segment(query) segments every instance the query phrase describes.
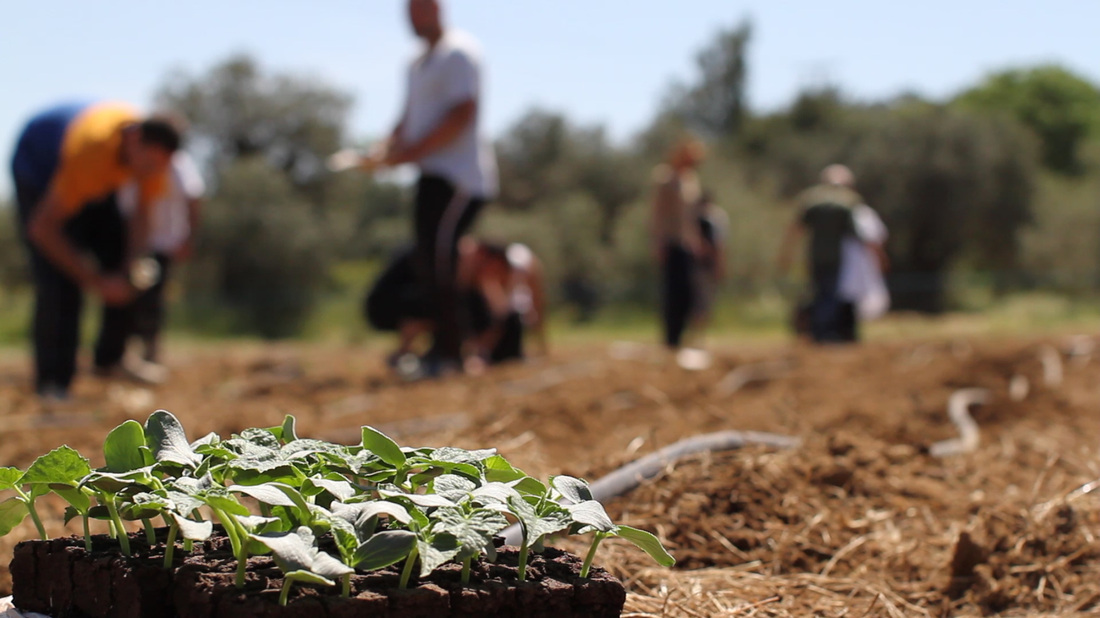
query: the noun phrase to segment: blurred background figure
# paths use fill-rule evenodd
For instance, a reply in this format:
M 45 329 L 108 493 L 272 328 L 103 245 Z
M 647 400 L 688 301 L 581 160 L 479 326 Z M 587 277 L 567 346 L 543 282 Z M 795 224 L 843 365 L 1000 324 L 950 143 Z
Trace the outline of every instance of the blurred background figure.
M 103 301 L 104 309 L 94 360 L 97 373 L 110 374 L 120 367 L 130 326 L 129 305 L 137 294 L 128 276 L 132 259 L 146 247 L 149 207 L 165 190 L 168 165 L 180 142 L 179 131 L 168 121 L 155 118 L 143 120 L 131 106 L 118 103 L 76 103 L 52 107 L 33 117 L 25 126 L 17 142 L 11 167 L 17 195 L 19 228 L 30 258 L 35 294 L 33 328 L 36 392 L 45 404 L 66 402 L 75 371 L 84 290 L 94 291 Z M 131 179 L 138 184 L 138 205 L 129 225 L 123 219 L 116 200 L 116 191 Z M 95 267 L 86 258 L 93 256 Z
M 455 278 L 459 238 L 470 228 L 485 203 L 497 193 L 497 167 L 491 144 L 481 133 L 479 109 L 483 78 L 480 47 L 470 35 L 445 26 L 440 3 L 436 0 L 408 0 L 409 19 L 415 33 L 427 47 L 410 65 L 405 110 L 389 138 L 361 163 L 367 169 L 414 163 L 421 173 L 416 186 L 414 222 L 415 246 L 413 263 L 418 277 L 426 283 L 432 299 L 433 344 L 423 364 L 432 375 L 460 369 L 462 337 L 468 319 L 459 300 Z
M 714 202 L 713 195 L 705 190 L 696 205 L 696 217 L 700 232 L 700 248 L 694 277 L 695 281 L 694 289 L 696 296 L 692 313 L 692 327 L 697 338 L 702 339 L 706 328 L 712 320 L 714 304 L 717 298 L 720 284 L 725 275 L 726 244 L 729 222 L 727 214 Z
M 480 373 L 489 365 L 526 358 L 525 336 L 531 332 L 541 354 L 547 353 L 545 326 L 546 302 L 541 261 L 523 244 L 498 245 L 464 237 L 460 242 L 457 282 L 460 302 L 470 316 L 469 327 L 463 333 L 464 369 L 472 373 Z M 374 284 L 364 303 L 364 313 L 369 324 L 379 331 L 400 333 L 399 347 L 389 357 L 390 366 L 408 377 L 432 377 L 429 371 L 416 357 L 418 339 L 433 332 L 430 292 L 416 273 L 414 249 L 404 249 L 398 253 Z
M 679 350 L 697 302 L 696 271 L 705 247 L 696 208 L 702 196 L 697 170 L 705 155 L 705 145 L 694 136 L 685 136 L 676 143 L 669 154 L 667 162 L 656 167 L 653 173 L 653 192 L 650 222 L 650 235 L 653 255 L 661 271 L 662 309 L 665 345 L 672 350 Z
M 856 321 L 853 303 L 841 296 L 839 286 L 843 253 L 842 248 L 846 240 L 858 240 L 852 211 L 864 201 L 853 189 L 855 179 L 851 171 L 843 165 L 835 164 L 827 167 L 822 171 L 819 184 L 804 191 L 799 198 L 799 211 L 789 226 L 782 242 L 777 262 L 781 277 L 789 272 L 793 253 L 799 240 L 808 234 L 807 267 L 812 289 L 812 298 L 804 316 L 812 339 L 819 343 L 856 341 Z
M 186 260 L 193 254 L 194 236 L 198 229 L 205 186 L 201 173 L 190 155 L 181 150 L 176 152 L 172 159 L 167 192 L 152 206 L 150 214 L 148 249 L 156 265 L 148 288 L 142 291 L 134 303 L 132 334 L 142 346 L 141 360 L 148 365 L 135 364 L 155 381 L 163 381 L 152 377 L 159 373 L 163 375 L 163 368 L 158 368 L 160 361 L 160 337 L 166 321 L 165 295 L 168 279 L 174 265 Z M 119 204 L 125 216 L 132 217 L 138 202 L 138 186 L 133 182 L 119 191 Z
M 480 373 L 487 365 L 525 358 L 524 334 L 530 332 L 538 346 L 539 353 L 545 355 L 548 351 L 545 324 L 546 303 L 542 264 L 528 246 L 518 243 L 501 245 L 464 237 L 460 243 L 460 259 L 458 283 L 471 317 L 471 335 L 467 340 L 464 365 L 468 373 Z

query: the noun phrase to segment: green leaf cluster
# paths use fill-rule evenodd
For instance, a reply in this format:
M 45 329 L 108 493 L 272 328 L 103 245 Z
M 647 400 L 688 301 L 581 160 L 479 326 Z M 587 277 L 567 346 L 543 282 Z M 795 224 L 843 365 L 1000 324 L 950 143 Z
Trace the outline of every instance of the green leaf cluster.
M 165 568 L 173 567 L 177 540 L 187 552 L 192 542 L 210 538 L 219 522 L 237 559 L 237 586 L 244 586 L 248 556 L 271 553 L 285 575 L 283 603 L 293 583 L 333 586 L 340 580 L 347 596 L 353 572 L 377 570 L 404 562 L 400 586 L 405 587 L 415 572 L 422 578 L 447 562 L 461 563 L 464 581 L 469 581 L 471 563 L 483 556 L 495 560 L 494 539 L 513 521 L 523 528 L 519 578 L 524 579 L 529 551 L 540 551 L 548 534 L 595 532 L 595 538 L 583 571 L 586 576 L 598 543 L 608 536 L 620 536 L 633 542 L 664 565 L 674 562 L 652 534 L 613 523 L 583 480 L 565 476 L 552 477 L 547 485 L 513 467 L 493 450 L 402 447 L 375 428 L 363 427 L 360 445 L 345 446 L 297 436 L 294 417 L 288 416 L 279 427 L 246 429 L 225 439 L 213 433 L 191 442 L 177 417 L 164 410 L 154 412 L 143 425 L 130 419 L 109 433 L 103 444 L 104 467 L 92 470 L 86 458 L 67 446 L 39 457 L 26 471 L 0 467 L 0 489 L 14 494 L 0 503 L 0 535 L 8 533 L 30 514 L 44 539 L 45 534 L 34 508 L 35 499 L 52 491 L 69 503 L 66 521 L 81 517 L 90 552 L 89 521 L 104 519 L 126 555 L 131 553 L 125 522 L 142 522 L 149 546 L 158 543 L 152 522 L 159 518 L 168 529 Z M 318 538 L 331 534 L 337 556 L 318 549 Z

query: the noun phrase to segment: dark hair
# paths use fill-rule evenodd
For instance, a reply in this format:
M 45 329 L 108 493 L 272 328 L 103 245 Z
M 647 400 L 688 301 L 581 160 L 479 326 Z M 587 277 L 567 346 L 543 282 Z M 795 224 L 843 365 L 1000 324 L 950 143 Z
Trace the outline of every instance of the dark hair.
M 181 148 L 182 136 L 177 124 L 167 117 L 154 116 L 142 121 L 138 126 L 139 133 L 142 141 L 146 144 L 159 146 L 172 153 Z

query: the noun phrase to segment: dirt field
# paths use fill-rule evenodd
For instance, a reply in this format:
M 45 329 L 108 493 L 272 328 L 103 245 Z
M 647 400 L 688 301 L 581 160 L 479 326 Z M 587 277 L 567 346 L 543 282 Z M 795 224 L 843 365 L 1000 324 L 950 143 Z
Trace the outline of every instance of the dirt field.
M 569 473 L 592 480 L 635 458 L 683 438 L 724 429 L 757 430 L 799 436 L 804 445 L 788 452 L 755 447 L 687 459 L 608 507 L 616 520 L 656 531 L 680 562 L 674 570 L 654 568 L 641 553 L 616 542 L 605 543 L 597 559 L 629 584 L 629 616 L 808 615 L 1034 615 L 1100 611 L 1100 493 L 1073 492 L 1100 477 L 1100 350 L 1095 339 L 1041 341 L 953 341 L 881 344 L 858 348 L 811 349 L 798 346 L 719 350 L 712 368 L 694 373 L 680 369 L 656 349 L 630 344 L 580 346 L 530 364 L 505 368 L 483 378 L 408 385 L 387 376 L 375 354 L 339 347 L 228 345 L 174 351 L 172 384 L 155 391 L 81 377 L 78 412 L 43 417 L 27 392 L 24 360 L 8 356 L 0 364 L 0 464 L 25 466 L 37 455 L 65 442 L 91 455 L 109 429 L 129 416 L 143 419 L 156 407 L 169 409 L 182 419 L 193 437 L 278 423 L 286 412 L 297 415 L 301 435 L 358 442 L 360 424 L 373 424 L 405 444 L 494 447 L 531 474 Z M 940 458 L 928 454 L 929 446 L 959 433 L 947 417 L 947 400 L 957 389 L 988 388 L 989 404 L 971 409 L 980 429 L 980 446 L 972 453 Z M 59 510 L 47 508 L 49 532 L 63 534 Z M 0 563 L 10 559 L 13 538 L 0 541 Z M 11 537 L 29 537 L 33 530 L 28 521 Z

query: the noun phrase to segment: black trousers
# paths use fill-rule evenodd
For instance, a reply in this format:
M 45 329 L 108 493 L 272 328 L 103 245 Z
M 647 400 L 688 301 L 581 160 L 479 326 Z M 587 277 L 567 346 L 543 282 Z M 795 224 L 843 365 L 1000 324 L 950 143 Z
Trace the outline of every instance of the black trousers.
M 418 277 L 430 291 L 435 328 L 432 354 L 443 360 L 460 360 L 463 335 L 468 328 L 468 315 L 460 302 L 456 282 L 458 239 L 470 228 L 484 204 L 484 200 L 465 194 L 444 178 L 427 174 L 420 176 L 417 187 L 414 218 L 415 246 L 415 264 Z
M 429 320 L 434 319 L 429 296 L 429 291 L 417 276 L 414 260 L 415 256 L 414 250 L 410 247 L 397 253 L 371 286 L 363 304 L 364 317 L 370 326 L 379 331 L 399 331 L 403 320 Z
M 158 252 L 152 256 L 159 265 L 160 275 L 155 284 L 143 292 L 134 302 L 132 309 L 132 334 L 146 341 L 147 344 L 155 340 L 163 329 L 166 319 L 165 297 L 166 286 L 172 263 L 172 258 L 166 254 Z M 146 360 L 155 360 L 153 357 Z
M 693 254 L 678 244 L 670 243 L 665 246 L 665 257 L 663 265 L 663 317 L 666 346 L 677 349 L 681 344 L 683 336 L 693 311 L 696 293 L 694 287 L 695 258 Z
M 16 180 L 19 228 L 30 259 L 35 295 L 32 331 L 35 365 L 35 389 L 40 393 L 52 388 L 68 389 L 75 375 L 83 297 L 80 287 L 43 255 L 26 236 L 26 226 L 34 209 L 44 194 L 42 190 Z M 77 248 L 92 255 L 105 273 L 122 269 L 127 243 L 127 228 L 113 196 L 85 206 L 65 224 L 64 234 Z M 94 353 L 96 367 L 112 367 L 121 361 L 131 325 L 131 307 L 105 307 L 102 313 L 101 326 Z

